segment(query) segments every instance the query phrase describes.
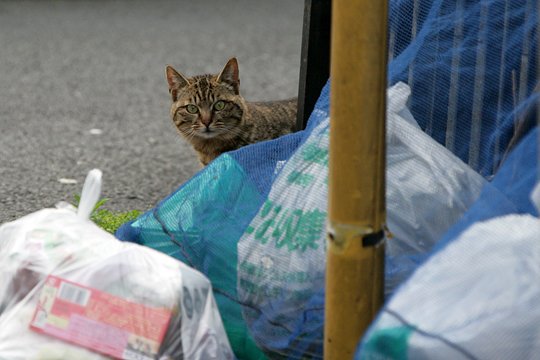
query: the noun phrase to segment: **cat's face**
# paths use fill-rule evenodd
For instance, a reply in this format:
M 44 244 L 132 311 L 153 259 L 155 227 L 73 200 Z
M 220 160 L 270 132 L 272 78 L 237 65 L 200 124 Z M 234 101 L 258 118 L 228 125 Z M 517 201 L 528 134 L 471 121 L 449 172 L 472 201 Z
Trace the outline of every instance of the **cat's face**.
M 222 139 L 234 138 L 240 134 L 245 106 L 244 101 L 239 92 L 238 62 L 233 58 L 227 64 L 219 75 L 201 75 L 190 78 L 186 78 L 171 67 L 167 66 L 167 78 L 173 102 L 171 109 L 171 117 L 178 130 L 189 140 L 203 140 L 218 137 Z

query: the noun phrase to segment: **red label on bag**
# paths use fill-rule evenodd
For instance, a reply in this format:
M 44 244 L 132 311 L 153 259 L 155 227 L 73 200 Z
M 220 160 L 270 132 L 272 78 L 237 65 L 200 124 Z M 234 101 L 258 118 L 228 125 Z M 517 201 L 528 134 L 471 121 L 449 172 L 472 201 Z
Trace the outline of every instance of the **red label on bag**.
M 155 359 L 164 336 L 171 316 L 171 309 L 151 307 L 129 301 L 119 297 L 54 276 L 49 276 L 46 280 L 35 312 L 29 327 L 34 331 L 52 336 L 79 346 L 121 359 L 134 360 L 150 360 Z

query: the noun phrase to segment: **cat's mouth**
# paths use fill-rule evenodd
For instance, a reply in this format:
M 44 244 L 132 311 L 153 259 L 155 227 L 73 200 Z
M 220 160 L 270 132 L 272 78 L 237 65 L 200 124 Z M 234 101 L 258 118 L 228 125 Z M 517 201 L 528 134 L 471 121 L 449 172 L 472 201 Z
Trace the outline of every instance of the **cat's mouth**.
M 218 135 L 218 132 L 214 130 L 207 128 L 199 130 L 197 135 L 202 138 L 203 138 L 207 139 L 212 138 Z

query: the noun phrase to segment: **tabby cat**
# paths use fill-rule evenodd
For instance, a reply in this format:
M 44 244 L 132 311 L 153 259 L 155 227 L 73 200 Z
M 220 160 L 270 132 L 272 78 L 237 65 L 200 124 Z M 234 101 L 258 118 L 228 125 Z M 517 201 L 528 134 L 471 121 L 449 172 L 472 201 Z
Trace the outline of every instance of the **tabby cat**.
M 223 152 L 234 150 L 246 145 L 265 140 L 269 140 L 294 131 L 296 119 L 297 102 L 296 98 L 281 101 L 261 102 L 248 102 L 240 95 L 239 88 L 240 83 L 238 64 L 236 58 L 231 58 L 218 75 L 199 75 L 189 78 L 184 76 L 168 65 L 166 71 L 169 88 L 173 103 L 170 112 L 173 121 L 179 131 L 191 144 L 198 154 L 200 162 L 205 166 Z

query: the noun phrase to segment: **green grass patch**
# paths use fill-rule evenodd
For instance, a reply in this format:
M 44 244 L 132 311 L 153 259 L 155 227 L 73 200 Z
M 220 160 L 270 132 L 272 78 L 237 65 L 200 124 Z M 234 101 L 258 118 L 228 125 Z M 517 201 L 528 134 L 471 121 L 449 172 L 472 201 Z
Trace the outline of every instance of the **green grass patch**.
M 90 219 L 100 227 L 113 235 L 119 227 L 123 224 L 129 221 L 133 220 L 144 212 L 138 210 L 134 210 L 123 212 L 114 212 L 107 209 L 102 209 L 103 205 L 109 200 L 105 198 L 98 201 L 91 214 Z M 80 199 L 80 195 L 74 195 L 75 202 L 74 206 L 78 206 Z

